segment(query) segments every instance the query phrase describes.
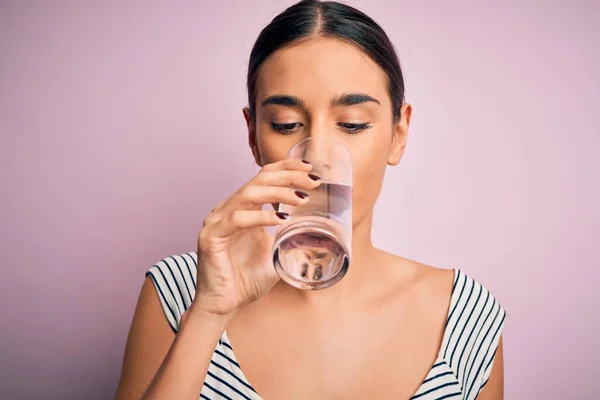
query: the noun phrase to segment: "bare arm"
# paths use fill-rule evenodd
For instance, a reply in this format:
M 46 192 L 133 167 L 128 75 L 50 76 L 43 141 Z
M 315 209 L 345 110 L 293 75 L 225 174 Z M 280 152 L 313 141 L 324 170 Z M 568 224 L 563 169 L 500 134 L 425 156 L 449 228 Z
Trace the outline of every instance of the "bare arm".
M 273 240 L 264 227 L 281 225 L 288 215 L 262 209 L 265 204 L 280 203 L 292 205 L 302 205 L 308 200 L 305 196 L 299 196 L 292 187 L 307 190 L 315 189 L 321 183 L 308 175 L 313 166 L 296 159 L 287 159 L 264 166 L 259 174 L 243 186 L 226 201 L 216 206 L 205 219 L 198 238 L 197 286 L 194 301 L 181 318 L 177 336 L 173 333 L 163 312 L 158 295 L 150 278 L 145 280 L 135 312 L 126 347 L 121 378 L 116 396 L 117 400 L 162 399 L 197 399 L 201 391 L 214 350 L 227 324 L 236 312 L 268 292 L 279 279 L 269 255 Z
M 134 315 L 127 342 L 120 381 L 116 395 L 116 400 L 133 400 L 162 398 L 191 399 L 196 400 L 199 396 L 212 355 L 219 338 L 225 328 L 227 320 L 225 317 L 215 317 L 199 312 L 192 314 L 187 312 L 183 315 L 177 337 L 173 331 L 164 315 L 156 290 L 148 277 L 143 286 Z
M 504 375 L 503 352 L 503 348 L 502 337 L 500 337 L 492 370 L 489 380 L 478 397 L 478 400 L 504 400 Z

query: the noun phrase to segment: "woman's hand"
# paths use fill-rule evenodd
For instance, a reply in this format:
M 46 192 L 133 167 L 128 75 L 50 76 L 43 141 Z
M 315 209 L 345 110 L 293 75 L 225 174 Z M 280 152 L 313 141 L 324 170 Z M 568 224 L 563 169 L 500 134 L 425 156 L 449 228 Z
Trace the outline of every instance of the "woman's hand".
M 225 201 L 214 208 L 205 220 L 198 239 L 198 267 L 196 297 L 189 311 L 200 310 L 205 313 L 217 315 L 231 315 L 246 305 L 256 300 L 271 289 L 279 279 L 273 265 L 271 252 L 274 239 L 267 233 L 265 227 L 278 225 L 284 222 L 288 215 L 271 210 L 262 210 L 265 204 L 288 204 L 294 206 L 302 205 L 308 200 L 308 196 L 303 190 L 309 191 L 319 186 L 319 178 L 310 173 L 312 165 L 297 159 L 286 159 L 264 166 L 256 176 Z

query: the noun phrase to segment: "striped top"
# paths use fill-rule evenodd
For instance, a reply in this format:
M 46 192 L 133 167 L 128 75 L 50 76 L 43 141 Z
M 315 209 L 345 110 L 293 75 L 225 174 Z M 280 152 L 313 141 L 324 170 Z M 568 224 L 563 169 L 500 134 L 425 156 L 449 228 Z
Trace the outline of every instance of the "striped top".
M 459 270 L 455 270 L 451 300 L 442 342 L 437 359 L 417 391 L 410 399 L 429 400 L 474 400 L 484 387 L 489 379 L 505 318 L 505 311 L 488 290 Z M 193 252 L 165 258 L 150 268 L 146 274 L 151 277 L 156 288 L 165 314 L 173 330 L 177 332 L 181 317 L 186 309 L 190 306 L 195 294 L 196 280 L 197 254 Z M 201 399 L 233 399 L 260 400 L 261 398 L 245 377 L 237 361 L 225 331 L 215 348 L 200 396 Z

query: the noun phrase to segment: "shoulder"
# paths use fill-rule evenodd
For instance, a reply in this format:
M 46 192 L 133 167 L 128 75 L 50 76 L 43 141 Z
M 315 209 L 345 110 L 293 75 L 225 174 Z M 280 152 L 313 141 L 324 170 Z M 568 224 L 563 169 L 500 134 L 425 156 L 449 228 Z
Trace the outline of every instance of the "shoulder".
M 463 323 L 474 322 L 468 320 L 470 315 L 471 317 L 478 311 L 481 313 L 489 312 L 493 313 L 494 318 L 504 319 L 506 312 L 490 290 L 476 280 L 472 278 L 462 270 L 456 269 L 453 283 L 451 303 L 452 308 L 448 317 L 449 322 L 454 322 L 458 324 Z
M 449 311 L 446 322 L 442 347 L 440 355 L 452 369 L 463 386 L 463 390 L 467 393 L 480 390 L 485 384 L 489 378 L 505 323 L 506 312 L 500 303 L 490 291 L 480 283 L 462 271 L 457 269 L 455 273 Z
M 177 331 L 181 317 L 185 311 L 191 304 L 195 296 L 197 273 L 197 254 L 194 252 L 189 252 L 166 257 L 156 263 L 146 271 L 146 276 L 151 278 L 167 318 L 173 330 Z
M 449 306 L 456 277 L 455 270 L 449 269 L 445 269 L 423 264 L 413 260 L 399 259 L 403 270 L 407 271 L 407 276 L 403 277 L 419 304 L 424 305 L 430 314 L 439 314 L 446 315 Z
M 467 321 L 468 316 L 484 309 L 489 311 L 493 310 L 499 318 L 504 318 L 506 313 L 500 303 L 486 287 L 463 271 L 459 269 L 443 269 L 425 265 L 418 264 L 419 268 L 414 281 L 422 287 L 422 292 L 430 298 L 445 302 L 448 308 L 447 324 L 454 323 L 465 323 L 474 321 Z
M 442 269 L 413 262 L 413 285 L 418 288 L 419 296 L 431 306 L 427 308 L 433 310 L 436 314 L 444 312 L 445 316 L 442 341 L 438 357 L 450 367 L 468 398 L 482 389 L 489 379 L 499 346 L 506 318 L 506 312 L 496 297 L 482 284 L 460 269 Z

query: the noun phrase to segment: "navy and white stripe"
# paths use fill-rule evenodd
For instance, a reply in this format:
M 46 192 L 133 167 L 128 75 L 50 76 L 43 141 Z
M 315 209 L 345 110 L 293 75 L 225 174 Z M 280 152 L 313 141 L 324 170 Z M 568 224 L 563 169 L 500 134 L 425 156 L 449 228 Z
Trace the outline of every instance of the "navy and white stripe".
M 159 295 L 160 300 L 168 320 L 174 331 L 177 332 L 180 320 L 184 312 L 191 304 L 195 295 L 197 275 L 197 254 L 193 252 L 183 254 L 169 257 L 162 260 L 147 271 L 146 275 L 151 277 Z
M 490 376 L 506 314 L 503 309 L 490 292 L 480 284 L 463 273 L 459 270 L 455 270 L 455 276 L 449 312 L 446 322 L 443 339 L 436 363 L 419 389 L 412 399 L 443 399 L 474 400 L 488 381 Z
M 474 400 L 489 380 L 506 315 L 504 310 L 489 291 L 459 270 L 455 270 L 455 274 L 451 300 L 442 342 L 437 359 L 417 391 L 410 400 Z M 195 295 L 197 276 L 197 256 L 195 251 L 165 258 L 148 270 L 147 275 L 151 277 L 156 288 L 165 314 L 173 330 L 177 332 L 182 314 L 191 304 Z M 225 399 L 262 400 L 248 382 L 237 361 L 225 331 L 215 349 L 200 396 L 201 399 Z

